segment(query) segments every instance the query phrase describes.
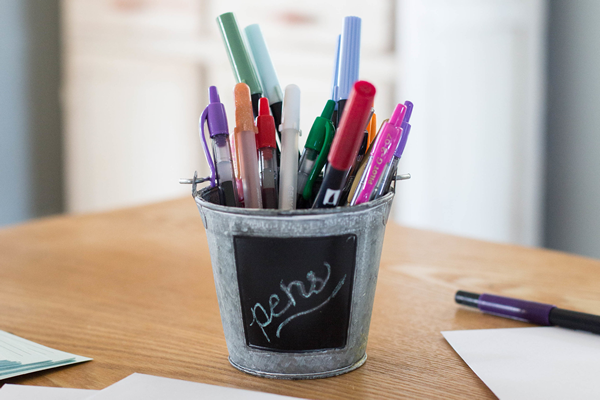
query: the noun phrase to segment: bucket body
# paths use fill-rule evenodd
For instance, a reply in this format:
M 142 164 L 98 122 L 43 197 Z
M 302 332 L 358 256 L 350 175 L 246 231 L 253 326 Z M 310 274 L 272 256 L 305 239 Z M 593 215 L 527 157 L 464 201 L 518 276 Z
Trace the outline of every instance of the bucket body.
M 381 198 L 358 206 L 313 210 L 263 210 L 225 207 L 218 204 L 218 195 L 215 188 L 206 188 L 194 196 L 206 230 L 220 312 L 231 364 L 242 371 L 264 377 L 290 379 L 308 379 L 339 375 L 359 367 L 365 362 L 367 341 L 384 233 L 394 194 L 390 192 Z

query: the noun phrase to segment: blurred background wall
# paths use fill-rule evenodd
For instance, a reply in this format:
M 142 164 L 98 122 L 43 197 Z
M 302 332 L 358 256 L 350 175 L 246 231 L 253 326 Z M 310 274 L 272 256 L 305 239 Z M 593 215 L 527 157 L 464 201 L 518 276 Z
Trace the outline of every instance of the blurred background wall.
M 546 186 L 545 245 L 552 248 L 600 258 L 600 22 L 600 2 L 593 0 L 572 1 L 552 1 L 549 22 L 548 92 Z
M 100 211 L 190 195 L 190 188 L 177 185 L 178 178 L 207 173 L 197 133 L 197 119 L 207 100 L 207 86 L 218 85 L 233 127 L 233 75 L 214 19 L 220 12 L 235 11 L 241 27 L 260 22 L 282 85 L 296 83 L 302 88 L 302 127 L 306 132 L 329 96 L 335 41 L 345 15 L 359 15 L 363 20 L 360 78 L 374 82 L 378 90 L 375 106 L 379 121 L 389 115 L 395 103 L 409 99 L 416 103 L 406 155 L 400 163 L 400 172 L 411 172 L 413 179 L 400 183 L 393 218 L 401 224 L 488 240 L 556 248 L 600 258 L 600 215 L 594 208 L 600 201 L 600 181 L 597 177 L 600 139 L 596 136 L 600 54 L 598 46 L 600 6 L 593 0 L 376 0 L 367 4 L 357 0 L 306 0 L 302 2 L 263 0 L 251 3 L 238 0 L 27 0 L 0 1 L 1 88 L 0 95 L 0 226 L 51 213 Z
M 12 0 L 1 0 L 0 5 L 0 225 L 14 223 L 40 216 L 61 212 L 64 208 L 62 156 L 61 109 L 59 95 L 61 82 L 60 63 L 60 10 L 58 1 Z

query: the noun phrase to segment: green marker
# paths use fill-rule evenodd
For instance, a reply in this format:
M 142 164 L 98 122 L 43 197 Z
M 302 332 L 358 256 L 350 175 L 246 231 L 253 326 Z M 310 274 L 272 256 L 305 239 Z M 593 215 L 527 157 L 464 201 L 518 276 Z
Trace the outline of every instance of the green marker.
M 259 109 L 259 100 L 262 96 L 263 90 L 253 63 L 240 31 L 234 14 L 230 12 L 220 15 L 217 19 L 230 61 L 237 83 L 246 83 L 250 89 L 254 116 L 257 117 Z
M 304 152 L 301 157 L 298 178 L 298 191 L 306 201 L 311 199 L 314 182 L 325 165 L 334 134 L 334 128 L 331 119 L 336 103 L 332 100 L 328 100 L 321 115 L 315 119 L 306 141 Z

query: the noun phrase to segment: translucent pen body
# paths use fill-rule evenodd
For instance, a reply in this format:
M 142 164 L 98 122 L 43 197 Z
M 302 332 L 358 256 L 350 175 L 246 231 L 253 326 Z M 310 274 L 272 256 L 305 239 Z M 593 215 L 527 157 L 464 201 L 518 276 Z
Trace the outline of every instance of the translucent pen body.
M 213 136 L 213 152 L 216 168 L 217 176 L 219 184 L 221 201 L 223 205 L 235 207 L 239 206 L 239 201 L 237 193 L 232 157 L 228 134 L 223 134 Z
M 394 156 L 391 161 L 391 162 L 386 165 L 384 172 L 380 180 L 379 180 L 371 197 L 370 200 L 381 197 L 388 192 L 391 186 L 391 183 L 395 176 L 397 171 L 397 168 L 400 158 Z
M 240 158 L 239 162 L 240 166 L 240 173 L 242 181 L 244 197 L 244 203 L 246 208 L 262 208 L 262 198 L 260 186 L 260 182 L 258 164 L 255 135 L 254 131 L 240 131 L 237 135 L 238 154 Z
M 299 166 L 297 182 L 297 193 L 302 194 L 307 181 L 315 164 L 317 157 L 319 153 L 315 150 L 310 148 L 305 148 L 305 150 L 301 157 L 299 162 Z
M 298 172 L 298 130 L 294 129 L 282 129 L 282 149 L 281 158 L 279 198 L 279 208 L 285 210 L 296 209 L 296 195 Z
M 278 208 L 278 188 L 277 181 L 278 171 L 276 153 L 276 149 L 269 147 L 260 148 L 259 150 L 260 183 L 261 185 L 263 208 L 272 209 Z

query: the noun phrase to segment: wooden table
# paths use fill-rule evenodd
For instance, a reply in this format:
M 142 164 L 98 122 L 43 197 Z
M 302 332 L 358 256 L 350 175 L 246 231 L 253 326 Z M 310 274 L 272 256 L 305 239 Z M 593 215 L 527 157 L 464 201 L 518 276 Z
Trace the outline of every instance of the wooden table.
M 369 340 L 367 363 L 356 371 L 338 377 L 311 381 L 277 381 L 247 375 L 230 366 L 221 325 L 206 239 L 200 216 L 192 199 L 187 199 L 101 214 L 47 218 L 0 231 L 0 329 L 57 349 L 94 358 L 92 362 L 45 371 L 5 381 L 11 383 L 96 389 L 101 389 L 135 372 L 314 399 L 437 398 L 443 399 L 490 398 L 495 397 L 444 340 L 439 331 L 464 329 L 519 327 L 527 324 L 483 314 L 454 305 L 453 296 L 457 289 L 493 293 L 558 304 L 565 308 L 600 313 L 600 262 L 557 252 L 488 243 L 402 227 L 389 223 L 384 244 Z

